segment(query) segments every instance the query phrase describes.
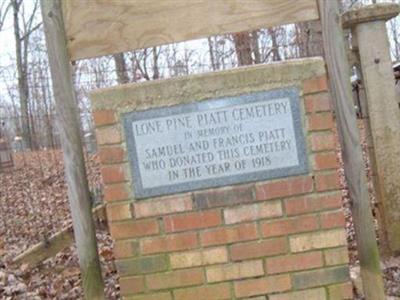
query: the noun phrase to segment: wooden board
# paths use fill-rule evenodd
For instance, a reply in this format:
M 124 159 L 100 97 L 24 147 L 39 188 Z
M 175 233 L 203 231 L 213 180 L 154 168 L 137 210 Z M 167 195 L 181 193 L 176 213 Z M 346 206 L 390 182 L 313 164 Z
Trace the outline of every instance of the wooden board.
M 221 34 L 244 31 L 273 26 L 318 19 L 318 11 L 316 0 L 161 0 L 63 0 L 63 13 L 68 43 L 68 49 L 71 60 L 75 60 L 111 54 L 126 51 Z
M 368 112 L 373 143 L 376 166 L 378 189 L 381 193 L 381 197 L 379 205 L 386 224 L 387 239 L 392 253 L 396 253 L 400 251 L 400 178 L 399 170 L 400 160 L 400 112 L 396 99 L 395 84 L 393 77 L 392 61 L 391 57 L 389 40 L 387 34 L 385 20 L 366 23 L 362 23 L 355 27 L 357 34 L 362 72 L 365 85 L 368 107 Z M 373 40 L 369 37 L 374 36 Z
M 35 267 L 43 261 L 49 258 L 53 257 L 61 251 L 72 245 L 74 241 L 74 237 L 72 225 L 69 225 L 68 227 L 58 232 L 52 236 L 46 241 L 39 242 L 39 243 L 31 247 L 13 259 L 13 264 L 27 264 L 29 268 Z M 96 225 L 99 224 L 104 223 L 106 219 L 106 213 L 104 203 L 92 209 L 94 220 Z
M 370 300 L 376 299 L 383 300 L 385 296 L 376 237 L 373 218 L 369 200 L 369 194 L 361 144 L 352 98 L 350 79 L 350 68 L 348 63 L 344 35 L 340 22 L 338 2 L 331 0 L 319 0 L 326 63 L 328 72 L 333 107 L 335 112 L 338 132 L 344 166 L 344 172 L 349 191 L 351 202 L 350 206 L 354 225 L 358 256 L 360 261 L 362 283 L 365 296 Z
M 85 299 L 98 300 L 104 300 L 104 288 L 99 257 L 97 251 L 97 245 L 95 229 L 92 218 L 90 199 L 90 193 L 86 174 L 84 156 L 80 131 L 79 111 L 73 84 L 70 58 L 67 52 L 67 42 L 63 20 L 61 0 L 41 0 L 42 17 L 53 88 L 58 125 L 58 130 L 60 134 L 67 187 L 75 240 L 81 273 L 82 285 Z

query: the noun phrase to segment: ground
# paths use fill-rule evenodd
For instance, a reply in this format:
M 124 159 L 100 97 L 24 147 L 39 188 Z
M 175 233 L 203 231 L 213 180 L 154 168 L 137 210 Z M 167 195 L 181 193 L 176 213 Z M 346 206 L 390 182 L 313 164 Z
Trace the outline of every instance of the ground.
M 38 151 L 15 155 L 15 168 L 9 171 L 0 173 L 0 299 L 82 299 L 82 293 L 79 268 L 77 260 L 76 249 L 72 246 L 61 252 L 55 257 L 49 259 L 31 271 L 26 265 L 16 266 L 12 264 L 13 258 L 35 244 L 46 239 L 53 234 L 70 225 L 70 216 L 63 171 L 61 151 L 53 151 Z M 119 299 L 118 277 L 115 270 L 112 253 L 112 242 L 104 224 L 97 231 L 97 236 L 101 261 L 106 288 L 107 299 Z M 350 203 L 343 175 L 342 167 L 339 171 L 342 178 L 343 194 L 343 203 L 347 222 L 346 226 L 350 255 L 351 275 L 355 285 L 356 299 L 362 299 L 359 291 L 360 283 L 356 247 L 350 209 Z M 383 262 L 386 291 L 389 299 L 400 299 L 400 273 L 400 258 L 390 258 Z M 95 156 L 88 156 L 87 163 L 88 176 L 91 189 L 95 190 L 101 188 L 101 180 L 98 160 Z M 365 159 L 367 172 L 370 172 L 368 160 Z M 366 158 L 367 146 L 363 143 L 364 154 Z M 372 182 L 368 183 L 372 193 Z M 338 150 L 338 160 L 340 155 Z
M 42 241 L 60 230 L 69 226 L 71 222 L 63 171 L 62 156 L 61 151 L 38 151 L 15 156 L 15 169 L 0 174 L 0 299 L 83 299 L 76 250 L 73 246 L 61 252 L 55 257 L 47 260 L 37 268 L 29 270 L 26 265 L 16 266 L 12 264 L 13 258 L 35 244 Z M 106 287 L 107 299 L 119 299 L 119 291 L 118 280 L 113 261 L 111 239 L 104 224 L 97 231 L 97 236 L 101 261 Z M 98 160 L 96 156 L 91 156 L 87 161 L 88 176 L 91 189 L 96 190 L 101 184 Z

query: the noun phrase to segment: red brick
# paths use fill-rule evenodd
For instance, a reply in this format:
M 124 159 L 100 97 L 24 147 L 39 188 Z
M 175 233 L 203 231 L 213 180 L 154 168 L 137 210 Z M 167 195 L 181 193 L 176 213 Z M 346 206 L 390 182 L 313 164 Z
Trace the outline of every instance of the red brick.
M 128 219 L 132 218 L 131 209 L 131 204 L 129 203 L 122 203 L 124 204 L 108 205 L 106 207 L 107 217 L 108 221 L 115 221 Z
M 335 150 L 336 145 L 335 138 L 334 134 L 331 132 L 315 132 L 310 134 L 310 138 L 311 150 L 313 151 L 334 150 Z
M 314 170 L 322 170 L 333 169 L 337 169 L 339 168 L 339 164 L 337 156 L 335 152 L 328 152 L 326 153 L 319 153 L 314 155 Z
M 170 292 L 163 292 L 161 293 L 143 294 L 135 296 L 133 296 L 125 297 L 124 300 L 172 300 L 172 297 Z
M 176 232 L 188 230 L 198 229 L 211 227 L 220 225 L 222 221 L 221 218 L 221 214 L 219 210 L 214 211 L 208 211 L 192 213 L 187 214 L 183 215 L 179 215 L 169 216 L 164 218 L 164 227 L 166 232 Z
M 140 241 L 140 246 L 142 254 L 152 254 L 156 253 L 167 252 L 192 249 L 198 246 L 197 235 L 196 233 L 185 233 L 183 234 L 169 235 L 161 237 L 157 237 L 149 239 L 145 239 Z
M 310 95 L 305 96 L 305 109 L 307 113 L 312 113 L 316 112 L 329 111 L 331 110 L 330 101 L 330 97 L 328 93 L 322 93 L 318 94 Z
M 354 299 L 353 290 L 353 286 L 351 282 L 347 282 L 347 283 L 340 284 L 329 286 L 328 291 L 331 300 L 332 299 L 343 300 L 347 300 Z
M 340 266 L 328 268 L 318 269 L 296 273 L 292 274 L 292 282 L 294 289 L 304 289 L 321 286 L 325 286 L 337 283 L 341 283 L 346 282 L 350 280 L 349 271 L 349 267 L 344 265 Z M 337 298 L 329 298 L 332 299 L 339 299 Z
M 190 194 L 186 194 L 186 195 L 163 198 L 156 200 L 149 200 L 137 202 L 134 204 L 135 210 L 135 214 L 136 218 L 141 218 L 145 217 L 163 215 L 173 213 L 183 212 L 185 211 L 192 210 L 192 205 L 193 207 L 192 200 Z
M 114 144 L 118 144 L 122 142 L 122 138 L 121 133 L 115 126 L 113 127 L 108 127 L 100 128 L 96 129 L 96 134 L 97 144 L 100 145 Z
M 129 198 L 129 193 L 125 184 L 117 184 L 109 185 L 109 184 L 104 187 L 104 200 L 107 202 L 117 201 L 121 200 L 125 200 Z
M 318 218 L 314 215 L 308 215 L 306 216 L 302 216 L 293 218 L 276 220 L 262 223 L 261 226 L 261 233 L 263 237 L 271 237 L 278 236 L 287 235 L 295 233 L 305 232 L 315 230 L 318 228 Z
M 120 288 L 122 296 L 123 295 L 135 294 L 144 292 L 145 288 L 144 282 L 144 278 L 142 277 L 123 277 L 119 279 Z
M 200 238 L 202 246 L 209 246 L 214 245 L 227 244 L 236 242 L 243 241 L 253 240 L 257 238 L 257 229 L 256 224 L 244 224 L 234 227 L 230 227 L 218 228 L 206 231 L 200 233 Z
M 103 181 L 105 184 L 121 182 L 126 180 L 124 167 L 121 165 L 110 165 L 106 166 L 103 166 L 101 170 L 102 177 Z
M 346 233 L 343 227 L 339 229 L 327 230 L 300 234 L 289 237 L 290 248 L 292 252 L 304 252 L 310 250 L 314 250 L 319 249 L 336 247 L 346 245 Z
M 140 275 L 153 273 L 157 273 L 167 271 L 168 267 L 168 260 L 167 256 L 163 255 L 156 256 L 143 256 L 135 258 L 131 258 L 122 260 L 116 260 L 115 264 L 119 273 L 121 276 L 136 275 Z
M 200 250 L 196 250 L 174 253 L 170 254 L 170 264 L 173 269 L 194 267 L 195 266 L 209 265 L 225 263 L 228 261 L 228 252 L 226 247 L 218 247 L 216 248 L 207 248 Z
M 316 174 L 315 177 L 316 189 L 318 192 L 331 190 L 340 189 L 340 183 L 338 174 L 335 172 L 331 173 L 323 174 Z
M 99 110 L 97 111 L 93 111 L 92 116 L 93 114 L 94 123 L 98 126 L 108 125 L 115 124 L 116 122 L 115 112 L 112 110 Z
M 311 176 L 304 176 L 302 177 L 290 178 L 283 180 L 276 181 L 263 183 L 256 186 L 256 200 L 267 200 L 269 199 L 285 197 L 312 192 L 313 188 L 313 184 Z
M 326 300 L 328 299 L 326 295 L 325 289 L 322 287 L 320 288 L 316 288 L 298 291 L 294 291 L 286 293 L 281 293 L 269 296 L 268 300 L 304 300 L 302 299 L 311 300 Z M 249 300 L 255 300 L 252 298 L 250 299 L 246 299 Z M 337 298 L 335 298 L 330 299 L 333 300 Z
M 340 248 L 328 249 L 324 251 L 325 260 L 325 264 L 329 266 L 337 265 L 346 264 L 349 262 L 349 256 L 348 249 L 344 247 Z
M 224 219 L 226 224 L 232 224 L 241 222 L 252 221 L 260 219 L 270 218 L 277 217 L 282 215 L 282 207 L 280 201 L 271 201 L 267 202 L 259 203 L 237 207 L 224 209 Z
M 329 113 L 320 113 L 316 114 L 313 114 L 308 116 L 308 130 L 310 131 L 325 130 L 332 129 L 334 124 L 332 115 Z
M 262 260 L 255 260 L 251 261 L 248 261 L 237 263 L 214 266 L 206 268 L 206 274 L 208 282 L 217 282 L 254 277 L 264 275 L 263 263 Z
M 291 289 L 291 281 L 289 275 L 279 275 L 275 276 L 270 276 L 266 278 L 253 279 L 235 282 L 234 287 L 236 297 L 240 298 L 245 297 L 268 294 L 276 292 L 281 292 L 286 291 Z
M 253 201 L 253 193 L 254 185 L 246 185 L 244 186 L 237 186 L 231 187 L 225 188 L 227 187 L 222 188 L 204 191 L 196 192 L 194 195 L 194 200 L 197 208 L 202 209 L 212 208 L 216 207 L 225 206 L 231 206 L 244 203 L 248 203 Z
M 231 259 L 235 261 L 268 256 L 287 253 L 288 249 L 287 242 L 285 238 L 277 238 L 273 239 L 260 241 L 249 242 L 240 244 L 235 244 L 230 247 Z
M 321 214 L 321 228 L 325 229 L 327 228 L 344 227 L 345 225 L 345 219 L 344 214 L 342 210 L 337 211 L 329 212 Z
M 125 258 L 138 255 L 139 253 L 139 246 L 137 241 L 125 240 L 119 240 L 114 243 L 113 253 L 114 252 L 115 257 L 119 259 L 121 258 Z
M 192 269 L 176 271 L 161 274 L 147 275 L 146 277 L 147 287 L 152 290 L 169 289 L 167 288 L 184 287 L 194 285 L 201 285 L 204 281 L 204 275 L 202 269 L 198 268 L 199 269 Z
M 330 193 L 332 194 L 322 195 L 312 195 L 300 197 L 292 199 L 287 199 L 285 202 L 286 212 L 289 216 L 302 214 L 311 212 L 315 212 L 321 210 L 337 208 L 340 208 L 342 204 L 342 196 L 340 192 Z
M 159 226 L 156 220 L 145 220 L 141 221 L 137 221 L 120 223 L 110 223 L 110 231 L 113 238 L 116 239 L 131 238 L 145 236 L 159 233 Z
M 175 300 L 186 300 L 190 299 L 197 300 L 220 300 L 231 299 L 230 284 L 228 283 L 222 283 L 220 284 L 208 285 L 190 288 L 174 290 Z
M 118 146 L 113 146 L 109 147 L 101 147 L 99 150 L 99 157 L 102 164 L 106 164 L 119 163 L 123 161 L 124 159 L 124 151 L 122 147 Z
M 327 91 L 328 89 L 328 83 L 326 75 L 320 75 L 322 76 L 312 78 L 304 81 L 303 84 L 303 90 L 304 94 Z
M 288 256 L 273 257 L 267 259 L 266 264 L 267 273 L 270 274 L 284 273 L 289 272 L 303 270 L 321 267 L 323 266 L 323 260 L 321 252 L 308 252 L 308 253 L 288 255 Z

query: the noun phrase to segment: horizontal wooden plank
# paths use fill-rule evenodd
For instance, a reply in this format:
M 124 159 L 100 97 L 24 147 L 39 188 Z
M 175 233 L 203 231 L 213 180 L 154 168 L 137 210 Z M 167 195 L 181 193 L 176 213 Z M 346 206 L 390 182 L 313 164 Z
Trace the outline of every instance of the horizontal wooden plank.
M 111 54 L 126 51 L 221 34 L 251 30 L 273 26 L 318 19 L 318 11 L 316 0 L 161 0 L 63 0 L 63 12 L 68 42 L 68 48 L 71 60 L 75 60 Z
M 51 236 L 47 241 L 42 241 L 31 247 L 13 259 L 13 264 L 27 264 L 29 268 L 35 267 L 42 262 L 47 259 L 53 257 L 61 251 L 72 245 L 74 242 L 74 234 L 73 229 L 71 224 L 69 226 Z M 102 204 L 97 206 L 92 209 L 93 216 L 97 226 L 106 220 L 106 215 L 105 206 L 106 205 Z

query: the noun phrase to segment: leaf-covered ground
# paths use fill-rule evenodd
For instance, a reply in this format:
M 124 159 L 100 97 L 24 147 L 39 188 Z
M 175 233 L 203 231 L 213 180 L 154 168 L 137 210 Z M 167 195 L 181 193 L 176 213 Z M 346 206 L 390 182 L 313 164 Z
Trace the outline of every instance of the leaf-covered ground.
M 26 265 L 18 266 L 13 266 L 11 262 L 13 258 L 35 244 L 45 239 L 71 224 L 63 171 L 62 158 L 60 151 L 41 151 L 16 155 L 15 159 L 16 165 L 14 169 L 9 172 L 0 173 L 0 299 L 82 299 L 82 293 L 80 275 L 75 247 L 70 247 L 56 256 L 47 260 L 35 269 L 29 270 Z M 113 262 L 112 249 L 112 241 L 104 225 L 97 233 L 98 242 L 101 261 L 108 299 L 119 299 L 119 290 L 118 279 Z M 360 295 L 359 289 L 360 285 L 356 246 L 350 210 L 350 202 L 347 189 L 344 182 L 343 169 L 338 170 L 342 178 L 343 192 L 343 201 L 347 222 L 346 226 L 350 253 L 351 275 L 355 284 L 356 299 L 363 299 Z M 382 262 L 388 299 L 400 299 L 400 273 L 400 259 L 392 258 Z M 93 156 L 87 159 L 88 176 L 91 188 L 95 189 L 101 186 L 101 181 L 97 157 Z M 363 143 L 364 156 L 366 157 L 367 146 Z M 370 173 L 368 160 L 365 159 L 368 174 Z M 372 182 L 368 183 L 372 192 Z M 340 153 L 337 158 L 341 160 Z
M 73 246 L 61 252 L 55 257 L 47 260 L 37 268 L 29 270 L 26 265 L 16 266 L 11 265 L 13 258 L 35 244 L 44 240 L 53 234 L 69 226 L 71 222 L 63 171 L 62 156 L 60 151 L 41 151 L 15 155 L 15 168 L 8 172 L 0 173 L 0 299 L 82 299 L 82 292 L 76 250 Z M 104 225 L 97 232 L 97 236 L 101 261 L 108 299 L 119 299 L 119 288 L 112 255 L 112 241 Z M 88 176 L 91 189 L 95 190 L 101 185 L 101 181 L 97 156 L 87 159 Z

